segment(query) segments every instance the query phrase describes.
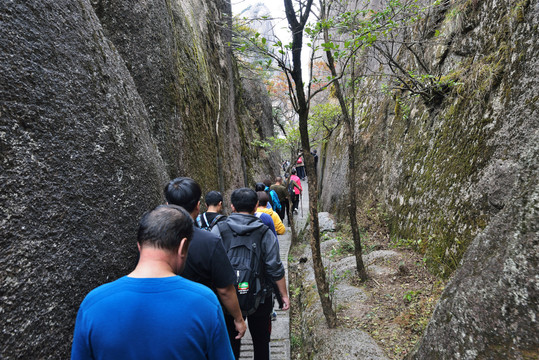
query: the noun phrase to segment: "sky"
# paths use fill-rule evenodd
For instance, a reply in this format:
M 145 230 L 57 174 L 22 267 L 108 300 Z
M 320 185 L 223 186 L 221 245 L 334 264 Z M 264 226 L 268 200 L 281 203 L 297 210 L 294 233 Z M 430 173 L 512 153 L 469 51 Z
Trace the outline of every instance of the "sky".
M 233 14 L 237 14 L 249 6 L 262 3 L 269 9 L 276 25 L 274 29 L 275 35 L 285 44 L 291 42 L 291 37 L 285 12 L 284 4 L 284 0 L 231 0 Z M 308 81 L 309 66 L 308 65 L 311 52 L 309 48 L 305 45 L 306 41 L 304 37 L 304 46 L 302 52 L 303 81 Z
M 284 4 L 284 0 L 231 0 L 233 14 L 236 14 L 240 12 L 244 9 L 251 5 L 262 3 L 269 9 L 276 25 L 274 31 L 277 37 L 283 41 L 289 39 L 288 26 L 285 13 Z

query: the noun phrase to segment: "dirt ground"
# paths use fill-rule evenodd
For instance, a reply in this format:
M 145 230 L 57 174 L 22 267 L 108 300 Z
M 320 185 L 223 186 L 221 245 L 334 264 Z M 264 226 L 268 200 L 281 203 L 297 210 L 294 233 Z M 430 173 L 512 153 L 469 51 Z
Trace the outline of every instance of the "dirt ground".
M 340 327 L 351 329 L 360 329 L 368 333 L 383 350 L 389 359 L 401 359 L 412 350 L 419 340 L 433 312 L 435 305 L 441 294 L 445 283 L 428 272 L 424 264 L 423 256 L 414 250 L 416 244 L 410 241 L 399 239 L 390 240 L 382 226 L 371 226 L 362 234 L 363 256 L 369 277 L 368 282 L 360 283 L 355 274 L 355 260 L 353 256 L 353 245 L 350 234 L 350 229 L 341 225 L 337 232 L 324 234 L 322 240 L 323 255 L 326 259 L 328 276 L 331 288 L 335 288 L 334 304 Z M 299 322 L 294 320 L 300 318 L 297 312 L 300 307 L 292 308 L 291 330 L 292 338 L 292 359 L 302 359 Z M 291 260 L 299 260 L 308 253 L 304 244 L 291 249 Z M 349 289 L 361 289 L 361 298 L 346 295 Z

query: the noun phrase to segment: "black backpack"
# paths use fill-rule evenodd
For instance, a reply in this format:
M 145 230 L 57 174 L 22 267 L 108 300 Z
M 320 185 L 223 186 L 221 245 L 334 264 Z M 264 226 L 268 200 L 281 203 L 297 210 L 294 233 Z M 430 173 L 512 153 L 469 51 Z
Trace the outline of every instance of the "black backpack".
M 266 226 L 259 227 L 251 233 L 247 233 L 242 235 L 235 233 L 226 222 L 217 223 L 223 243 L 223 244 L 236 275 L 236 279 L 235 286 L 239 303 L 243 316 L 248 316 L 254 313 L 257 309 L 262 299 L 266 297 L 267 291 L 264 279 L 261 243 L 262 239 L 269 228 Z
M 295 197 L 294 184 L 295 182 L 293 180 L 289 179 L 288 188 L 289 198 L 292 202 L 293 201 Z

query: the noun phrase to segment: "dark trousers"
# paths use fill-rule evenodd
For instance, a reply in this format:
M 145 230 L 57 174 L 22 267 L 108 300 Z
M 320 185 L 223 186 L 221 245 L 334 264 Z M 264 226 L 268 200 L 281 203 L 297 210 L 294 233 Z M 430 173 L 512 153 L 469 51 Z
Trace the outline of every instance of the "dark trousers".
M 254 351 L 254 360 L 269 360 L 269 346 L 271 331 L 271 320 L 270 315 L 273 310 L 273 305 L 272 296 L 266 298 L 264 303 L 259 305 L 258 309 L 251 315 L 247 316 L 248 327 L 252 338 Z M 236 360 L 239 359 L 240 354 L 241 340 L 236 340 L 235 337 L 237 334 L 234 324 L 233 317 L 228 314 L 225 314 L 225 320 L 233 352 Z
M 289 204 L 288 199 L 283 199 L 282 202 L 280 198 L 281 208 L 278 212 L 277 210 L 277 212 L 281 220 L 282 221 L 284 222 L 285 217 L 288 212 L 288 210 Z
M 299 196 L 300 196 L 299 194 L 295 194 L 292 202 L 292 210 L 290 211 L 293 211 L 297 209 L 298 209 L 299 201 Z

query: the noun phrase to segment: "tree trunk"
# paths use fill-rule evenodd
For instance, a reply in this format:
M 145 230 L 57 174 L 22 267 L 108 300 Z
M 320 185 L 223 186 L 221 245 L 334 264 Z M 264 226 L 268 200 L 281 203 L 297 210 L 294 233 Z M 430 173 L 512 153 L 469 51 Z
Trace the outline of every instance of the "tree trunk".
M 357 195 L 355 190 L 356 178 L 356 165 L 355 156 L 356 152 L 354 134 L 354 122 L 347 124 L 348 132 L 348 138 L 349 142 L 348 147 L 349 156 L 348 167 L 348 175 L 349 197 L 350 200 L 348 209 L 354 246 L 354 251 L 358 276 L 363 281 L 367 281 L 367 273 L 363 263 L 361 238 L 357 218 Z
M 311 174 L 308 179 L 310 226 L 309 236 L 312 254 L 315 277 L 318 291 L 324 315 L 329 328 L 335 328 L 337 324 L 337 319 L 333 308 L 329 290 L 329 285 L 327 281 L 324 267 L 322 261 L 320 249 L 320 237 L 317 206 L 318 206 L 318 197 L 316 176 L 311 175 L 315 174 L 314 159 L 310 153 L 310 145 L 308 133 L 308 126 L 307 122 L 309 110 L 309 105 L 304 90 L 304 86 L 302 78 L 301 56 L 304 26 L 306 24 L 312 3 L 312 0 L 308 0 L 304 8 L 304 13 L 300 15 L 300 22 L 298 22 L 291 0 L 284 0 L 287 19 L 293 36 L 292 45 L 292 54 L 293 68 L 291 75 L 294 81 L 298 107 L 295 109 L 299 117 L 299 127 L 305 167 L 307 172 Z
M 359 278 L 363 281 L 367 281 L 367 273 L 363 263 L 361 238 L 357 221 L 357 198 L 355 189 L 356 179 L 356 167 L 355 132 L 355 115 L 353 109 L 354 105 L 352 103 L 352 117 L 350 115 L 340 83 L 338 79 L 334 81 L 335 93 L 340 105 L 347 135 L 346 137 L 348 144 L 348 179 L 349 197 L 348 212 L 354 246 L 354 252 L 356 260 L 356 267 Z M 331 51 L 329 49 L 326 53 L 328 62 L 327 63 L 333 77 L 337 78 L 337 74 L 334 59 Z M 323 32 L 325 43 L 330 41 L 328 29 L 326 27 Z M 325 19 L 326 13 L 325 3 L 322 2 L 321 9 L 321 17 Z M 352 75 L 352 84 L 354 83 L 353 74 Z

